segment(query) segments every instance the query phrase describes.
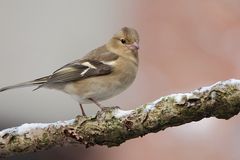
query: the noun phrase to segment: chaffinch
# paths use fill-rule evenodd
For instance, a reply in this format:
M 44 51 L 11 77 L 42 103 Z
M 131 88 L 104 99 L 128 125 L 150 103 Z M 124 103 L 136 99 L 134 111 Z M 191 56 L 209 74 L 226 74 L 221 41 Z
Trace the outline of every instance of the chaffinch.
M 103 108 L 99 101 L 105 100 L 114 96 L 120 93 L 129 87 L 135 79 L 138 68 L 138 62 L 139 36 L 136 30 L 128 27 L 124 27 L 118 32 L 104 45 L 93 50 L 87 54 L 81 59 L 76 60 L 62 67 L 51 74 L 51 75 L 30 81 L 14 85 L 5 87 L 0 89 L 0 92 L 15 88 L 30 86 L 37 86 L 36 90 L 43 87 L 45 88 L 56 89 L 64 92 L 70 95 L 77 100 L 80 106 L 81 112 L 82 110 L 82 115 L 86 115 L 82 106 L 82 104 L 91 103 L 95 103 L 98 107 Z

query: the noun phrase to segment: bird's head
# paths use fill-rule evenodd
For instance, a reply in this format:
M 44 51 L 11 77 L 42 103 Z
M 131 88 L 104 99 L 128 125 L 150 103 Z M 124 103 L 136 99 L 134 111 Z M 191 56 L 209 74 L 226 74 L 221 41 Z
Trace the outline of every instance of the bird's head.
M 109 41 L 107 45 L 109 49 L 110 50 L 115 53 L 119 55 L 125 56 L 121 54 L 132 53 L 137 54 L 137 52 L 139 48 L 139 36 L 136 30 L 132 28 L 127 27 L 123 27 L 120 31 L 115 34 L 114 35 Z

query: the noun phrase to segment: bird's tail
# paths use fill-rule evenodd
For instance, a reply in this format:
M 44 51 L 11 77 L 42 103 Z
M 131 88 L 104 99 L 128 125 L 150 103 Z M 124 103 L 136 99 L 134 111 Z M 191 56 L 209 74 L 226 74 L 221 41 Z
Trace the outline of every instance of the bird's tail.
M 0 87 L 0 92 L 1 92 L 12 89 L 24 87 L 33 86 L 37 85 L 39 86 L 35 89 L 33 90 L 36 90 L 42 87 L 47 81 L 49 76 L 45 76 L 47 77 L 41 77 L 43 78 L 36 79 L 32 81 L 25 82 L 14 85 L 8 86 L 1 88 Z

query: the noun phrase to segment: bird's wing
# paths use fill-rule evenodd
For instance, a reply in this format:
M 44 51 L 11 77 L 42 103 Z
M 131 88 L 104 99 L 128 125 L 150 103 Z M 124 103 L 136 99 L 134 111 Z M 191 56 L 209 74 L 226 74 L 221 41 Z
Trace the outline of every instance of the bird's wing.
M 56 71 L 51 75 L 50 76 L 47 81 L 48 84 L 57 83 L 65 83 L 73 81 L 81 80 L 89 77 L 96 76 L 105 75 L 111 73 L 112 69 L 112 67 L 103 63 L 99 61 L 93 60 L 85 60 L 84 62 L 82 61 L 74 62 L 67 65 Z
M 57 70 L 51 75 L 49 77 L 46 84 L 61 83 L 65 83 L 80 80 L 95 76 L 97 76 L 106 75 L 111 73 L 113 69 L 113 66 L 109 63 L 107 63 L 113 61 L 111 60 L 116 60 L 116 58 L 117 57 L 111 56 L 115 58 L 109 59 L 109 56 L 107 60 L 102 57 L 97 55 L 98 56 L 92 57 L 85 57 L 87 58 L 81 60 L 77 60 L 64 66 Z M 107 55 L 115 55 L 114 53 L 108 52 L 107 53 L 103 53 L 101 54 Z

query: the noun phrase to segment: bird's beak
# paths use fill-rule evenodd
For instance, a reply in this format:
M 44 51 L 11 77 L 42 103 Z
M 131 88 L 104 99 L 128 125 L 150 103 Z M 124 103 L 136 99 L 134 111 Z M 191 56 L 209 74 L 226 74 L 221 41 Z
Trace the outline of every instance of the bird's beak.
M 126 46 L 128 47 L 128 48 L 132 50 L 138 50 L 139 48 L 139 44 L 136 42 L 133 43 Z

